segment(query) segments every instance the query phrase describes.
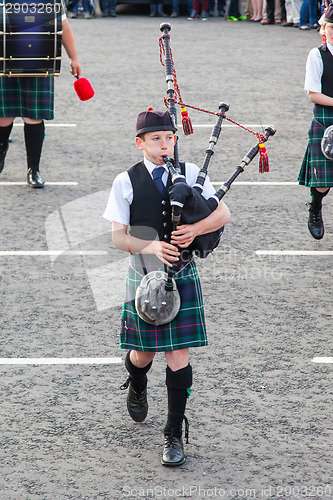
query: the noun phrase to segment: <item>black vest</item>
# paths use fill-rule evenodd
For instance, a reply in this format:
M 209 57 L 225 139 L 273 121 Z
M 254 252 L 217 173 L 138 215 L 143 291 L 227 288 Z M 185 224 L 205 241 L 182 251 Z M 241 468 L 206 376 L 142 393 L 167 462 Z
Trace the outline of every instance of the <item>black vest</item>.
M 130 225 L 129 232 L 131 235 L 144 240 L 154 240 L 158 234 L 158 240 L 169 242 L 172 230 L 171 215 L 171 209 L 168 190 L 171 185 L 171 179 L 169 174 L 166 187 L 162 196 L 143 162 L 139 162 L 128 170 L 133 190 L 133 200 L 130 209 Z M 182 174 L 184 175 L 185 169 L 185 163 L 180 164 Z
M 323 63 L 323 74 L 321 79 L 322 89 L 322 93 L 330 97 L 333 97 L 333 57 L 328 48 L 327 47 L 326 43 L 319 48 Z

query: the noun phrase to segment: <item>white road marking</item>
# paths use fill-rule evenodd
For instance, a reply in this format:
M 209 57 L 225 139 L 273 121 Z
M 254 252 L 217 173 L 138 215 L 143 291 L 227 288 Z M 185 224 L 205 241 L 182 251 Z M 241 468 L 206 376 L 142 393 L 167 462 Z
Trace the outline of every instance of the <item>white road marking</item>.
M 34 250 L 28 251 L 21 250 L 17 251 L 0 251 L 0 257 L 13 256 L 57 256 L 61 255 L 68 256 L 66 255 L 80 256 L 101 255 L 105 256 L 109 253 L 107 251 L 89 250 L 58 250 L 46 251 L 38 250 L 32 251 Z
M 49 181 L 45 182 L 45 186 L 77 186 L 78 184 L 78 182 L 70 182 L 72 181 L 64 182 L 47 182 Z M 3 181 L 5 182 L 0 182 L 0 186 L 25 186 L 28 184 L 25 182 L 7 182 Z
M 231 184 L 234 185 L 246 185 L 267 186 L 298 186 L 300 185 L 296 182 L 286 181 L 278 181 L 274 182 L 274 181 L 270 182 L 264 181 L 263 182 L 257 181 L 235 181 Z M 221 185 L 226 181 L 217 182 L 215 181 L 211 183 L 214 185 Z
M 119 357 L 106 357 L 96 358 L 92 357 L 90 358 L 0 358 L 0 365 L 69 365 L 82 365 L 93 364 L 97 365 L 106 364 L 121 364 L 123 360 Z
M 314 357 L 311 361 L 315 363 L 319 363 L 332 364 L 333 362 L 333 357 Z
M 271 255 L 292 256 L 331 256 L 333 255 L 333 251 L 325 251 L 299 250 L 257 250 L 255 251 L 256 255 L 268 256 Z
M 74 127 L 78 126 L 76 124 L 66 123 L 51 123 L 43 122 L 45 123 L 45 127 Z M 24 123 L 14 123 L 14 127 L 23 127 L 24 125 Z

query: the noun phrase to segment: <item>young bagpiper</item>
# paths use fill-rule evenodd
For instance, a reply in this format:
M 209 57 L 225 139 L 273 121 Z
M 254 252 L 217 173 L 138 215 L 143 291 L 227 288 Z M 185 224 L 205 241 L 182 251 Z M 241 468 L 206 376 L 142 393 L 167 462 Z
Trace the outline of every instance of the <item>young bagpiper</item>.
M 325 34 L 327 41 L 319 47 L 311 50 L 306 63 L 305 90 L 307 90 L 310 101 L 314 104 L 313 112 L 314 116 L 308 133 L 309 139 L 308 145 L 298 177 L 299 184 L 310 187 L 311 200 L 309 208 L 308 228 L 314 239 L 322 239 L 324 235 L 324 226 L 322 216 L 322 200 L 328 193 L 330 188 L 333 184 L 333 156 L 330 149 L 333 153 L 333 145 L 322 141 L 327 128 L 333 125 L 333 6 L 329 6 L 325 14 L 321 32 Z
M 162 464 L 166 466 L 180 466 L 185 460 L 182 438 L 183 419 L 188 430 L 185 408 L 192 383 L 192 368 L 189 362 L 189 348 L 207 345 L 203 305 L 199 278 L 191 252 L 186 249 L 197 235 L 209 233 L 225 225 L 230 220 L 230 212 L 222 200 L 215 211 L 206 218 L 194 224 L 178 226 L 176 231 L 172 231 L 170 202 L 168 192 L 171 183 L 170 176 L 163 160 L 163 156 L 173 157 L 176 130 L 169 113 L 149 108 L 138 115 L 136 126 L 136 146 L 144 155 L 144 159 L 115 178 L 105 212 L 104 217 L 112 222 L 113 240 L 116 247 L 130 253 L 130 262 L 126 283 L 126 297 L 122 312 L 120 348 L 129 350 L 124 363 L 129 375 L 124 387 L 128 387 L 127 406 L 131 418 L 138 423 L 144 421 L 148 413 L 147 390 L 147 373 L 157 352 L 165 351 L 168 404 L 167 421 L 164 430 L 164 443 Z M 134 298 L 136 289 L 146 271 L 172 268 L 181 299 L 180 310 L 174 319 L 166 324 L 156 326 L 143 321 L 136 311 Z M 195 183 L 199 169 L 193 163 L 185 163 L 180 166 L 189 186 Z M 202 195 L 208 199 L 215 190 L 207 177 Z

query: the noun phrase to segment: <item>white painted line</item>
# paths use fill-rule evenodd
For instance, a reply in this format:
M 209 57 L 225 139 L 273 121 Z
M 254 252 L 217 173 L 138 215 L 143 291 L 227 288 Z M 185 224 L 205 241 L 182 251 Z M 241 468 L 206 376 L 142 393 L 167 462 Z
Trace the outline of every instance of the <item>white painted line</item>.
M 118 364 L 122 363 L 122 359 L 119 357 L 95 358 L 90 358 L 0 358 L 0 365 L 69 365 L 82 365 L 93 364 L 97 365 L 106 364 Z
M 254 252 L 258 255 L 269 256 L 269 255 L 294 256 L 333 256 L 333 251 L 318 251 L 296 250 L 257 250 Z
M 64 123 L 50 123 L 44 122 L 45 126 L 48 127 L 74 127 L 78 126 L 76 124 Z M 24 125 L 24 123 L 14 123 L 14 127 L 23 127 Z
M 65 182 L 47 182 L 46 180 L 45 185 L 46 186 L 53 186 L 51 185 L 58 186 L 77 186 L 78 184 L 78 182 L 69 182 L 71 181 Z M 28 184 L 25 182 L 9 182 L 2 181 L 4 182 L 0 182 L 0 186 L 25 186 Z
M 242 124 L 241 123 L 242 127 L 251 128 L 257 128 L 264 129 L 269 125 L 255 124 Z M 192 124 L 193 126 L 193 128 L 213 128 L 214 124 Z M 222 128 L 226 128 L 227 127 L 232 128 L 239 127 L 239 125 L 235 125 L 237 124 L 223 122 L 222 127 Z
M 333 362 L 333 357 L 315 357 L 310 361 L 317 363 L 321 363 L 332 364 Z
M 104 251 L 92 250 L 93 251 L 85 250 L 63 250 L 43 251 L 39 250 L 33 251 L 25 251 L 22 250 L 18 251 L 0 251 L 0 257 L 13 256 L 58 256 L 63 254 L 65 256 L 69 255 L 77 256 L 104 255 L 102 256 L 108 255 L 108 251 Z
M 298 186 L 300 185 L 296 182 L 286 181 L 287 182 L 278 181 L 274 182 L 274 181 L 270 182 L 262 181 L 264 182 L 256 181 L 234 181 L 232 185 L 244 185 L 269 186 Z M 213 185 L 222 185 L 225 181 L 221 182 L 212 182 Z

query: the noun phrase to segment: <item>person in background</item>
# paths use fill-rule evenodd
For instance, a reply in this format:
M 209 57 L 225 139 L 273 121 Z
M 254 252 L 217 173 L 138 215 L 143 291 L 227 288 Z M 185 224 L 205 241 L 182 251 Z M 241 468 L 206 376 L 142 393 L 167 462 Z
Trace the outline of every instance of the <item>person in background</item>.
M 333 8 L 331 4 L 327 9 L 321 29 L 327 41 L 318 48 L 313 48 L 310 52 L 307 59 L 304 89 L 308 92 L 308 97 L 314 105 L 313 112 L 314 116 L 308 134 L 309 141 L 298 177 L 299 184 L 309 187 L 311 199 L 309 206 L 308 229 L 313 238 L 320 240 L 324 235 L 324 225 L 322 217 L 322 199 L 328 195 L 330 189 L 333 185 L 333 142 L 332 137 L 328 144 L 322 143 L 326 130 L 333 125 Z
M 116 17 L 116 10 L 117 0 L 100 0 L 100 8 L 102 13 L 102 17 Z
M 39 172 L 42 149 L 45 133 L 44 120 L 52 120 L 54 116 L 54 76 L 9 77 L 3 76 L 0 80 L 0 94 L 2 98 L 0 102 L 0 174 L 3 170 L 8 147 L 10 134 L 16 117 L 22 117 L 24 124 L 24 134 L 27 162 L 27 184 L 33 188 L 44 188 L 44 183 Z M 70 60 L 71 73 L 78 78 L 81 74 L 81 69 L 78 60 L 74 37 L 65 13 L 62 14 L 62 43 Z

